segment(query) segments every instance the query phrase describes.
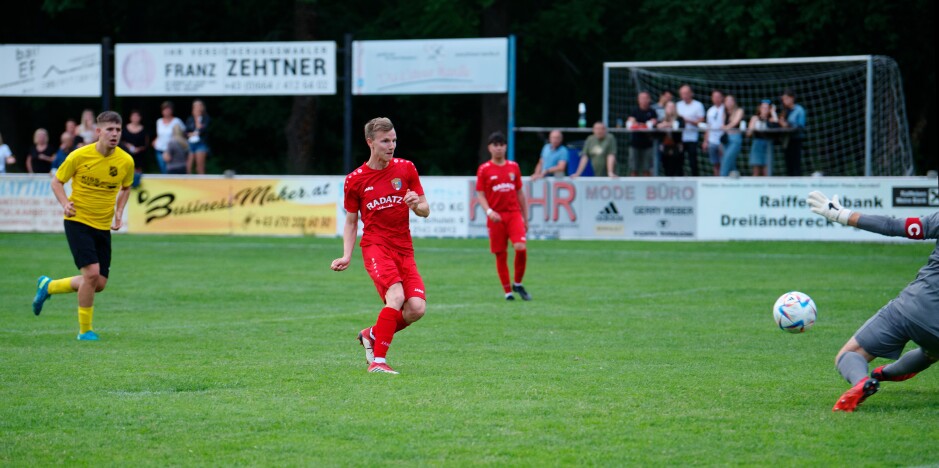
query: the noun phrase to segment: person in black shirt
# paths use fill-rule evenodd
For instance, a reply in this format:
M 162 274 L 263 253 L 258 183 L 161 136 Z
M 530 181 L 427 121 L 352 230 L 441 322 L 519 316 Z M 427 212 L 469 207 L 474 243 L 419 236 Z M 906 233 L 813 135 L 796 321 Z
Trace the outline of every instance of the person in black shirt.
M 51 165 L 55 158 L 56 149 L 49 146 L 49 136 L 47 130 L 43 128 L 39 128 L 34 133 L 33 140 L 34 144 L 30 149 L 29 154 L 26 160 L 26 164 L 28 173 L 49 174 L 51 170 Z
M 655 128 L 657 121 L 657 113 L 651 106 L 651 95 L 645 91 L 641 91 L 638 96 L 638 107 L 628 115 L 627 126 L 630 130 L 638 130 L 631 134 L 628 161 L 630 176 L 651 176 L 651 163 L 655 153 L 652 139 L 649 131 Z
M 150 146 L 150 135 L 145 126 L 141 123 L 142 117 L 138 110 L 132 110 L 129 115 L 129 120 L 122 133 L 121 147 L 133 157 L 135 168 L 135 173 L 139 174 L 143 172 L 147 151 Z

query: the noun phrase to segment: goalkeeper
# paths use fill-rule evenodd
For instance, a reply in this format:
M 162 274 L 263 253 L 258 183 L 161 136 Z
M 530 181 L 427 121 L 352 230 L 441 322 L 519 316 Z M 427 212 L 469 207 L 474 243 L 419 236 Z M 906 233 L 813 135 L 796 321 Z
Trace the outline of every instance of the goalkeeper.
M 904 381 L 926 369 L 939 358 L 939 241 L 937 246 L 912 282 L 868 320 L 840 350 L 835 359 L 837 370 L 853 386 L 834 404 L 833 411 L 851 412 L 868 397 L 878 391 L 880 381 Z M 809 194 L 808 203 L 812 211 L 834 222 L 889 236 L 903 236 L 913 239 L 939 239 L 939 212 L 919 218 L 900 219 L 883 216 L 861 214 L 842 207 L 836 194 L 830 201 L 822 192 L 814 191 Z M 895 359 L 893 363 L 875 368 L 868 376 L 868 363 L 876 357 Z M 900 356 L 902 351 L 909 340 L 920 347 Z

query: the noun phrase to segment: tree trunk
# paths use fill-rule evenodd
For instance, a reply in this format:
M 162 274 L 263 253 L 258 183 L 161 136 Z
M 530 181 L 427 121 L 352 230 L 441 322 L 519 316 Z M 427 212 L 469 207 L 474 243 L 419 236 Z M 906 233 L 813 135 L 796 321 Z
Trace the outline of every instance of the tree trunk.
M 507 94 L 483 94 L 481 98 L 481 131 L 478 155 L 480 163 L 490 158 L 487 147 L 487 140 L 490 133 L 497 131 L 506 132 L 507 124 Z M 507 8 L 508 0 L 496 0 L 488 7 L 483 10 L 481 20 L 481 37 L 504 37 L 508 35 L 508 15 Z
M 287 142 L 287 173 L 292 174 L 308 174 L 312 171 L 314 154 L 314 135 L 316 122 L 317 100 L 315 96 L 294 96 L 290 115 L 285 130 Z M 311 1 L 300 0 L 294 0 L 294 39 L 304 41 L 314 40 L 314 31 L 316 16 L 315 9 Z

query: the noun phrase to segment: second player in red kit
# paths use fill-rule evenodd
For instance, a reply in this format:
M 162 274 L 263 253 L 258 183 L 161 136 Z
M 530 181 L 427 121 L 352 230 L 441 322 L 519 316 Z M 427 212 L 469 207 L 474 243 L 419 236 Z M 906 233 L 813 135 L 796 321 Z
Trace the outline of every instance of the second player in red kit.
M 480 166 L 477 173 L 476 192 L 480 204 L 486 212 L 491 251 L 496 257 L 497 272 L 503 287 L 506 300 L 514 300 L 513 290 L 524 300 L 532 300 L 522 283 L 527 261 L 526 235 L 528 226 L 527 221 L 527 200 L 522 189 L 521 173 L 518 165 L 513 161 L 506 161 L 506 137 L 500 132 L 495 132 L 489 136 L 488 145 L 491 159 Z M 515 254 L 515 270 L 514 281 L 511 286 L 507 260 L 507 243 L 511 241 Z
M 368 371 L 397 374 L 386 362 L 386 355 L 394 335 L 422 317 L 426 307 L 425 288 L 415 262 L 409 223 L 409 211 L 426 218 L 430 211 L 414 164 L 407 160 L 393 157 L 397 141 L 393 123 L 388 118 L 375 118 L 365 125 L 366 141 L 371 150 L 369 160 L 346 177 L 344 189 L 344 207 L 347 213 L 343 234 L 343 256 L 333 261 L 330 267 L 337 272 L 348 268 L 355 242 L 360 214 L 364 226 L 361 247 L 365 266 L 385 304 L 373 326 L 365 328 L 359 333 L 358 340 L 365 349 Z

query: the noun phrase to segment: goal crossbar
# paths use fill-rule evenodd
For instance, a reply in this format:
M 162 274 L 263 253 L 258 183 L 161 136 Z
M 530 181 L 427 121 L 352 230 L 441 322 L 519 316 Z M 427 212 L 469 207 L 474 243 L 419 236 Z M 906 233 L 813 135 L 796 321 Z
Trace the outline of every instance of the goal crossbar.
M 774 65 L 797 64 L 842 62 L 860 62 L 872 60 L 873 55 L 855 55 L 849 56 L 811 57 L 789 58 L 743 59 L 705 60 L 671 61 L 645 61 L 623 62 L 604 62 L 604 68 L 618 68 L 641 67 L 647 68 L 693 66 L 724 66 L 747 65 Z

